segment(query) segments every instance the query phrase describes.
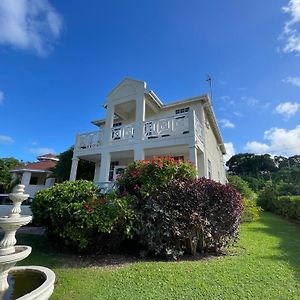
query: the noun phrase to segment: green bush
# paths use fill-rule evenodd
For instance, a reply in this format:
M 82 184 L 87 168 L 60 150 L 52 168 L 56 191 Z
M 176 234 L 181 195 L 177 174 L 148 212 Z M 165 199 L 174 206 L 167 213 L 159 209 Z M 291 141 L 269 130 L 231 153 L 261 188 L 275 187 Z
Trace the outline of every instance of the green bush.
M 118 198 L 113 194 L 101 197 L 97 197 L 97 188 L 92 182 L 81 180 L 73 182 L 66 182 L 55 185 L 47 190 L 39 191 L 34 198 L 31 207 L 35 222 L 45 227 L 49 236 L 61 242 L 66 246 L 70 247 L 74 250 L 82 252 L 87 251 L 110 250 L 119 246 L 121 241 L 132 234 L 132 230 L 135 219 L 135 215 L 129 204 L 130 200 L 125 197 Z
M 270 181 L 268 181 L 265 186 L 259 193 L 258 195 L 257 204 L 261 206 L 263 209 L 268 211 L 275 212 L 275 208 L 274 204 L 279 196 L 279 192 L 277 186 Z
M 238 176 L 228 176 L 228 180 L 230 185 L 234 187 L 241 195 L 243 199 L 243 210 L 241 218 L 241 222 L 252 222 L 257 221 L 259 217 L 262 210 L 261 207 L 257 206 L 256 199 L 257 201 L 257 196 L 255 192 L 249 187 L 248 183 Z
M 144 206 L 139 209 L 139 213 L 141 217 L 141 228 L 140 237 L 142 241 L 147 247 L 148 250 L 157 255 L 165 256 L 176 259 L 185 253 L 194 254 L 198 251 L 202 253 L 210 251 L 217 252 L 222 248 L 226 246 L 237 238 L 239 227 L 242 208 L 242 200 L 240 194 L 233 188 L 205 178 L 195 180 L 174 180 L 167 185 L 164 189 L 160 189 L 153 193 L 147 200 Z
M 232 186 L 241 194 L 242 198 L 246 198 L 246 199 L 255 201 L 257 197 L 255 193 L 249 186 L 247 182 L 240 177 L 238 176 L 227 176 L 229 183 Z
M 300 221 L 300 196 L 281 196 L 274 200 L 274 212 L 288 219 Z
M 191 179 L 196 177 L 196 168 L 189 162 L 178 161 L 171 157 L 158 157 L 151 160 L 136 161 L 129 165 L 126 171 L 118 180 L 120 192 L 122 194 L 129 194 L 137 197 L 141 201 L 152 194 L 152 192 L 176 179 Z
M 262 211 L 261 207 L 257 206 L 255 201 L 249 200 L 245 198 L 243 200 L 243 211 L 241 217 L 241 222 L 254 222 L 258 220 L 260 216 L 261 211 Z

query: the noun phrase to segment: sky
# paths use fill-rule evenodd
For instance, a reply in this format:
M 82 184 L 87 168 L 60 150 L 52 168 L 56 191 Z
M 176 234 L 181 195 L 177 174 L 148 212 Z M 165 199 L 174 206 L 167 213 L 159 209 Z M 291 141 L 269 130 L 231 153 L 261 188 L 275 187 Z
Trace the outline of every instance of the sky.
M 56 0 L 0 0 L 0 157 L 14 157 L 26 161 L 34 161 L 37 155 L 48 153 L 61 153 L 74 144 L 76 134 L 98 130 L 90 121 L 104 117 L 105 111 L 102 106 L 108 94 L 125 76 L 146 81 L 148 88 L 153 90 L 164 103 L 208 93 L 207 73 L 212 77 L 212 97 L 214 109 L 228 153 L 226 160 L 235 153 L 248 152 L 290 156 L 300 153 L 300 0 L 226 0 L 190 0 L 186 1 L 172 0 L 120 0 L 108 1 L 100 0 L 78 1 Z

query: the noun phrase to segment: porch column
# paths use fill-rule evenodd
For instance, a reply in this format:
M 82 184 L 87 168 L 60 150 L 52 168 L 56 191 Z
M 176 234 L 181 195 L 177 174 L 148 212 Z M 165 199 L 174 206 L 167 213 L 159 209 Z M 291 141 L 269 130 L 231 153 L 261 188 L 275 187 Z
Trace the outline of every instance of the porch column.
M 205 153 L 201 152 L 199 155 L 199 162 L 198 160 L 199 168 L 199 176 L 202 177 L 208 178 L 208 172 L 207 161 Z M 205 149 L 204 151 L 206 151 Z
M 101 155 L 101 159 L 100 172 L 99 181 L 102 182 L 108 182 L 109 180 L 110 162 L 111 164 L 111 156 L 110 152 L 103 152 Z
M 22 185 L 26 185 L 24 186 L 27 187 L 29 185 L 31 177 L 31 172 L 23 172 L 21 182 Z
M 197 150 L 196 146 L 191 146 L 193 147 L 189 147 L 189 158 L 190 162 L 194 165 L 197 171 L 197 176 L 196 176 L 198 179 L 198 163 L 197 154 Z
M 144 127 L 143 124 L 145 120 L 145 100 L 144 93 L 142 93 L 136 100 L 136 119 L 134 131 L 134 136 L 136 140 L 142 140 L 143 138 Z
M 112 130 L 114 119 L 114 105 L 113 105 L 109 103 L 107 105 L 106 118 L 104 132 L 104 141 L 105 143 L 109 143 L 111 139 Z
M 145 156 L 144 149 L 140 147 L 139 147 L 135 149 L 134 150 L 134 160 L 144 160 L 145 158 Z
M 75 181 L 76 180 L 77 170 L 79 159 L 78 157 L 73 157 L 72 160 L 72 164 L 71 169 L 70 176 L 69 180 L 71 181 Z
M 94 179 L 94 182 L 98 182 L 99 181 L 100 171 L 100 161 L 99 161 L 95 163 Z

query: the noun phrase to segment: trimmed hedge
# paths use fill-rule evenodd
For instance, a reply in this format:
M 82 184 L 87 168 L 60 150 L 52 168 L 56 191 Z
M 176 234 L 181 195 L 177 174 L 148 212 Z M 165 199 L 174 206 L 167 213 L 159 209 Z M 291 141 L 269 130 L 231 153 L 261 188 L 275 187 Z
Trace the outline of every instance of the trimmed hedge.
M 277 198 L 276 198 L 274 202 L 275 213 L 276 213 L 283 216 L 288 219 L 300 221 L 300 196 L 281 196 Z
M 240 220 L 242 209 L 242 199 L 239 193 L 233 188 L 205 178 L 195 180 L 176 180 L 171 182 L 163 189 L 158 190 L 151 195 L 147 200 L 145 205 L 138 210 L 141 217 L 141 229 L 140 238 L 150 251 L 157 255 L 165 256 L 176 259 L 185 253 L 195 254 L 198 251 L 202 253 L 210 251 L 217 252 L 222 248 L 235 241 L 238 235 Z
M 300 196 L 287 196 L 289 195 L 280 196 L 278 190 L 276 186 L 269 182 L 261 192 L 259 193 L 258 202 L 262 207 L 264 209 L 271 212 L 281 215 L 286 218 L 300 222 Z
M 56 184 L 52 187 L 48 189 L 40 191 L 36 194 L 31 205 L 35 223 L 39 224 L 45 227 L 46 231 L 51 238 L 76 251 L 81 252 L 108 251 L 117 248 L 124 239 L 132 234 L 133 226 L 136 218 L 134 213 L 129 204 L 129 199 L 125 198 L 117 198 L 114 194 L 98 197 L 97 194 L 97 187 L 91 182 L 83 180 L 72 182 L 65 182 L 60 184 Z

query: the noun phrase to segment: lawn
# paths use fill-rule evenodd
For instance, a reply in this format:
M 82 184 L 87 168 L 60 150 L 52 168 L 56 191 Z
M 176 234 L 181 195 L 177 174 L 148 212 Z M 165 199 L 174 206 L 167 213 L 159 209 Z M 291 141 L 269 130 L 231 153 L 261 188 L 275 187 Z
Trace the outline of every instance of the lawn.
M 231 249 L 229 255 L 209 258 L 175 262 L 134 261 L 128 258 L 107 256 L 98 258 L 98 262 L 93 258 L 86 258 L 64 254 L 60 254 L 58 250 L 53 249 L 43 237 L 22 234 L 18 236 L 18 243 L 27 244 L 33 246 L 33 253 L 22 264 L 31 264 L 42 265 L 52 268 L 56 274 L 57 280 L 54 293 L 52 299 L 111 299 L 235 299 L 300 299 L 300 228 L 272 214 L 264 213 L 259 222 L 251 224 L 242 224 L 240 242 Z

